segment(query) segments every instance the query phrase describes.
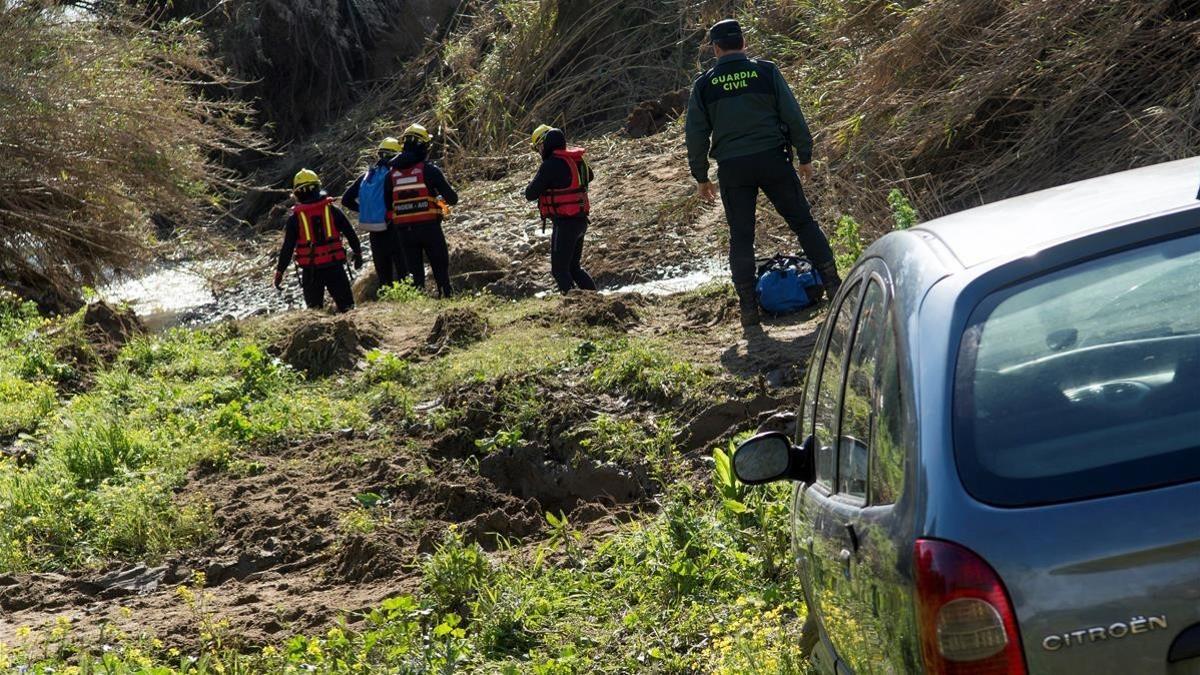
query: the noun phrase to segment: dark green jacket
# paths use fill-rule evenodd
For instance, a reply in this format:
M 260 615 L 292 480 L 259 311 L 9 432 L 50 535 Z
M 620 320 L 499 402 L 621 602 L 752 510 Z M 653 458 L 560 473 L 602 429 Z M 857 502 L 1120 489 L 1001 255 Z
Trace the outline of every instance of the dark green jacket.
M 718 161 L 755 154 L 791 144 L 801 164 L 811 163 L 813 140 L 806 121 L 797 101 L 776 65 L 768 61 L 750 59 L 742 53 L 721 56 L 714 68 L 701 75 L 693 85 L 685 127 L 689 164 L 693 177 L 700 182 L 708 181 L 709 156 Z

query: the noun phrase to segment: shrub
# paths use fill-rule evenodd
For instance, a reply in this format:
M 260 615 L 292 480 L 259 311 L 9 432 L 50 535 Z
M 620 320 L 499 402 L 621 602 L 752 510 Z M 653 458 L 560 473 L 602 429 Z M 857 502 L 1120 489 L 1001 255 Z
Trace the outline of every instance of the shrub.
M 452 528 L 448 530 L 434 553 L 426 557 L 422 567 L 424 589 L 433 605 L 443 612 L 463 612 L 492 574 L 493 570 L 485 554 L 477 544 L 465 542 L 461 534 Z
M 896 230 L 906 230 L 916 225 L 919 219 L 917 213 L 905 195 L 898 189 L 892 189 L 888 194 L 887 199 L 892 211 L 893 219 Z
M 687 361 L 677 359 L 661 347 L 655 344 L 625 339 L 619 339 L 606 344 L 588 358 L 593 367 L 589 380 L 593 386 L 609 392 L 628 395 L 651 402 L 667 403 L 672 401 L 701 398 L 704 394 L 704 389 L 712 383 L 711 376 Z
M 222 193 L 238 184 L 231 172 L 219 164 L 222 154 L 258 144 L 255 136 L 240 124 L 247 108 L 201 94 L 191 83 L 201 81 L 220 85 L 225 79 L 218 65 L 205 56 L 206 46 L 189 25 L 179 23 L 150 28 L 134 13 L 82 18 L 66 13 L 50 0 L 28 0 L 0 4 L 0 91 L 21 93 L 0 95 L 0 142 L 6 160 L 0 164 L 0 227 L 4 232 L 0 257 L 8 282 L 38 296 L 76 297 L 81 285 L 95 285 L 110 268 L 124 268 L 147 252 L 151 212 L 161 223 L 198 224 L 214 219 Z
M 378 294 L 378 299 L 385 302 L 406 303 L 419 300 L 425 297 L 421 290 L 416 287 L 411 281 L 406 279 L 405 281 L 392 283 L 391 285 L 380 288 Z
M 683 18 L 691 13 L 691 3 L 680 1 L 616 0 L 608 3 L 576 0 L 511 0 L 464 8 L 456 28 L 442 46 L 442 69 L 427 96 L 437 125 L 445 129 L 452 148 L 476 154 L 511 146 L 515 135 L 523 140 L 538 123 L 567 125 L 572 133 L 624 119 L 633 105 L 689 84 L 699 34 Z
M 864 249 L 864 244 L 859 224 L 852 216 L 846 215 L 839 218 L 831 243 L 836 255 L 837 266 L 840 270 L 847 271 L 851 268 L 861 255 Z

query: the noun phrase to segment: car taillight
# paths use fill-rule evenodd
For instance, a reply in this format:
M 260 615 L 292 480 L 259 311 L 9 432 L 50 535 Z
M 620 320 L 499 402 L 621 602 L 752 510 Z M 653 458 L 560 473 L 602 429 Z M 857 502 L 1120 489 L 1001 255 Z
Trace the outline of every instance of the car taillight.
M 914 564 L 918 604 L 917 611 L 926 672 L 932 675 L 1027 675 L 1014 612 L 1003 584 L 993 569 L 976 554 L 956 544 L 943 541 L 921 539 L 914 545 Z

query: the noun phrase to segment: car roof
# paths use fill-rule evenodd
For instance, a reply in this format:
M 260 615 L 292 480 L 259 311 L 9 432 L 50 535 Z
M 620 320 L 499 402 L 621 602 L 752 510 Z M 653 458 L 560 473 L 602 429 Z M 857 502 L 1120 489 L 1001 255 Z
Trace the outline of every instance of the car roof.
M 978 207 L 926 222 L 913 230 L 933 235 L 967 268 L 989 261 L 1017 258 L 1043 249 L 1054 243 L 1069 240 L 1081 235 L 1171 212 L 1200 207 L 1200 156 L 1112 174 L 1048 189 Z

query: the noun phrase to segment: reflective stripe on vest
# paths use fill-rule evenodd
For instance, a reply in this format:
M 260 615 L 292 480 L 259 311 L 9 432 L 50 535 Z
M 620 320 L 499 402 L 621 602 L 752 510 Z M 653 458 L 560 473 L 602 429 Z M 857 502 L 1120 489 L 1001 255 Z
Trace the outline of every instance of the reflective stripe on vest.
M 328 198 L 309 204 L 297 204 L 292 209 L 299 222 L 294 258 L 299 267 L 323 267 L 346 261 L 347 256 L 341 240 L 341 236 L 336 226 L 332 209 L 334 198 Z M 317 221 L 315 230 L 313 226 L 313 220 Z
M 556 150 L 551 154 L 567 163 L 571 176 L 571 183 L 565 188 L 548 190 L 538 199 L 539 213 L 544 218 L 565 218 L 587 216 L 590 212 L 590 203 L 588 195 L 588 188 L 583 179 L 583 160 L 584 150 L 577 148 L 566 150 Z
M 420 224 L 441 222 L 443 216 L 441 207 L 436 202 L 425 181 L 425 162 L 420 162 L 406 169 L 393 169 L 392 174 L 392 207 L 390 213 L 391 222 L 398 225 L 409 226 Z

